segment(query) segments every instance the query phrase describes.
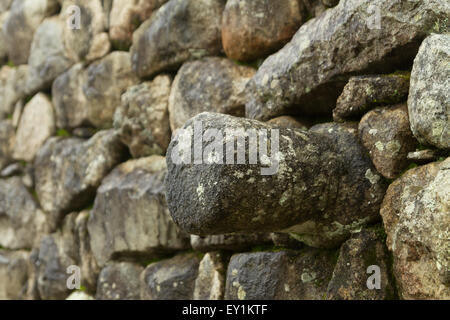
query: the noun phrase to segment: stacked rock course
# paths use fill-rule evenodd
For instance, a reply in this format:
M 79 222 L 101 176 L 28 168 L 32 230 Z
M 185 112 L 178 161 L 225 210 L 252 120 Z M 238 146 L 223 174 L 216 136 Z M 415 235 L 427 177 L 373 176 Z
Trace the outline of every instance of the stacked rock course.
M 220 299 L 312 299 L 317 300 L 450 299 L 450 3 L 439 0 L 179 0 L 5 0 L 0 2 L 0 299 L 97 299 L 101 300 Z

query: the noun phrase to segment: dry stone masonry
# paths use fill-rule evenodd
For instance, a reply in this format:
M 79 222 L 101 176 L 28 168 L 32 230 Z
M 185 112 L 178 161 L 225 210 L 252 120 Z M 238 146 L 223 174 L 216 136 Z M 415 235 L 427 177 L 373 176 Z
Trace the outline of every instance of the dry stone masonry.
M 450 299 L 450 2 L 437 0 L 1 0 L 0 5 L 0 299 L 47 300 L 223 300 L 286 299 L 333 300 Z

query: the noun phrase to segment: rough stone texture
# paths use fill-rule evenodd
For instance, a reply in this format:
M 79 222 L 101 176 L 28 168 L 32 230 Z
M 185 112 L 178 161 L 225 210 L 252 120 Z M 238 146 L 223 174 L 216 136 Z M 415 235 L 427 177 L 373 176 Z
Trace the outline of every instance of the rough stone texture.
M 28 261 L 29 257 L 29 253 L 24 251 L 8 251 L 0 249 L 0 300 L 21 300 L 27 298 L 27 292 L 29 269 L 29 265 Z
M 12 153 L 14 144 L 15 136 L 15 132 L 10 120 L 0 120 L 0 169 L 4 168 L 11 162 L 12 158 Z
M 379 300 L 394 299 L 395 295 L 390 266 L 389 254 L 383 240 L 372 230 L 364 230 L 355 235 L 344 243 L 341 247 L 337 264 L 334 270 L 332 278 L 328 285 L 327 295 L 327 299 L 334 300 Z M 367 272 L 369 267 L 375 265 L 380 267 L 380 289 L 368 289 L 367 282 L 373 271 Z
M 269 125 L 258 121 L 211 113 L 202 113 L 187 122 L 183 129 L 172 141 L 167 152 L 168 172 L 166 183 L 168 204 L 174 221 L 189 233 L 200 235 L 221 234 L 236 232 L 273 232 L 289 228 L 286 232 L 295 233 L 297 238 L 313 246 L 334 247 L 347 238 L 352 230 L 379 219 L 379 206 L 384 195 L 385 187 L 381 177 L 377 174 L 369 158 L 358 142 L 356 129 L 337 124 L 326 124 L 313 127 L 310 132 L 293 129 L 282 129 L 272 132 Z M 222 132 L 239 129 L 249 129 L 268 130 L 273 139 L 279 131 L 279 150 L 274 150 L 272 158 L 259 157 L 257 164 L 249 164 L 249 147 L 245 152 L 244 164 L 226 165 L 215 162 L 222 159 L 219 152 L 226 140 L 235 141 L 230 134 L 212 144 L 216 149 L 207 148 L 203 138 L 203 164 L 186 164 L 187 161 L 173 161 L 183 152 L 181 160 L 186 160 L 186 155 L 194 154 L 189 131 L 196 132 L 197 141 L 201 141 L 199 135 L 209 129 L 216 129 Z M 260 134 L 261 140 L 265 140 L 264 135 Z M 245 135 L 237 133 L 238 138 Z
M 46 230 L 46 219 L 45 215 L 39 208 L 32 196 L 23 184 L 20 177 L 13 177 L 6 179 L 0 179 L 0 246 L 6 248 L 14 250 L 19 249 L 28 249 L 32 248 Z
M 286 44 L 300 27 L 306 20 L 308 14 L 307 9 L 301 0 L 259 0 L 251 1 L 229 0 L 226 4 L 223 14 L 222 31 L 222 40 L 224 51 L 229 58 L 236 60 L 249 61 L 264 57 L 276 51 Z
M 3 63 L 7 62 L 8 56 L 8 50 L 4 34 L 3 33 L 3 25 L 7 19 L 9 15 L 9 12 L 4 12 L 0 11 L 0 65 L 5 64 Z
M 320 2 L 324 3 L 322 4 L 328 7 L 332 7 L 336 6 L 339 2 L 339 0 L 323 0 Z
M 3 34 L 7 44 L 9 60 L 13 62 L 16 65 L 27 63 L 33 37 L 35 31 L 43 20 L 46 17 L 50 16 L 58 10 L 58 5 L 57 0 L 14 0 L 11 6 L 9 15 L 3 26 Z
M 115 263 L 110 263 L 104 268 L 102 270 L 99 276 L 96 297 L 97 300 L 138 300 L 140 296 L 140 275 L 143 271 L 144 268 L 136 264 L 127 262 L 119 262 Z
M 329 252 L 312 249 L 306 249 L 299 253 L 291 251 L 246 253 L 234 255 L 229 263 L 226 280 L 226 284 L 225 299 L 240 300 L 320 300 L 324 298 L 328 282 L 330 280 L 334 266 L 334 261 L 333 254 Z
M 151 264 L 147 267 L 141 275 L 141 300 L 192 300 L 194 293 L 195 284 L 198 274 L 200 260 L 198 256 L 194 254 L 182 254 L 168 260 L 165 260 Z
M 386 75 L 362 76 L 352 77 L 344 88 L 343 92 L 339 97 L 337 101 L 336 107 L 333 111 L 333 117 L 335 121 L 340 122 L 347 120 L 357 120 L 367 112 L 372 109 L 378 106 L 383 106 L 397 104 L 402 102 L 406 102 L 409 90 L 409 82 L 410 78 L 409 73 L 400 73 L 396 74 Z
M 271 233 L 271 238 L 274 245 L 278 247 L 292 249 L 300 249 L 304 247 L 304 244 L 288 234 L 279 232 L 273 232 L 275 233 Z
M 5 12 L 10 8 L 12 1 L 13 0 L 2 0 L 0 3 L 0 13 L 4 13 Z
M 215 55 L 221 52 L 221 23 L 222 14 L 225 4 L 225 0 L 171 0 L 158 9 L 133 35 L 133 45 L 131 49 L 131 54 L 133 69 L 140 77 L 148 77 L 163 71 L 177 68 L 185 61 L 209 55 Z
M 191 235 L 190 242 L 193 249 L 197 251 L 205 252 L 221 250 L 230 251 L 243 251 L 251 249 L 252 247 L 271 244 L 271 239 L 270 234 L 266 233 L 255 233 L 253 234 L 235 234 L 213 235 L 203 237 L 195 235 Z
M 87 141 L 76 138 L 66 138 L 56 137 L 48 139 L 37 155 L 34 163 L 35 169 L 36 192 L 40 201 L 42 208 L 50 215 L 51 223 L 57 223 L 64 214 L 81 209 L 87 206 L 93 201 L 96 189 L 110 170 L 122 160 L 125 149 L 112 130 L 101 131 Z
M 169 120 L 168 102 L 172 83 L 170 76 L 166 75 L 158 75 L 153 81 L 130 87 L 122 96 L 122 104 L 116 111 L 114 117 L 114 127 L 118 131 L 121 141 L 128 146 L 131 154 L 134 158 L 149 156 L 155 154 L 164 155 L 170 142 L 171 134 Z
M 415 60 L 411 76 L 411 88 L 408 100 L 408 106 L 412 132 L 421 143 L 435 146 L 444 149 L 450 149 L 450 70 L 448 66 L 450 63 L 450 34 L 444 34 L 442 35 L 433 35 L 427 38 L 423 43 Z
M 6 118 L 12 115 L 16 103 L 25 96 L 25 91 L 26 81 L 28 74 L 28 66 L 24 65 L 17 68 L 12 68 L 8 66 L 3 66 L 0 70 L 0 119 Z
M 362 0 L 342 0 L 339 5 L 304 24 L 286 46 L 275 54 L 266 59 L 248 85 L 248 95 L 246 107 L 246 113 L 248 117 L 260 120 L 266 120 L 282 114 L 329 114 L 334 107 L 338 97 L 350 77 L 359 74 L 387 73 L 410 66 L 422 40 L 430 33 L 450 26 L 448 18 L 450 11 L 448 4 L 439 0 L 422 1 Z
M 195 285 L 193 297 L 194 300 L 222 300 L 223 298 L 225 286 L 225 273 L 226 273 L 223 254 L 216 252 L 212 252 L 204 255 L 204 256 L 199 265 L 198 275 L 195 281 Z
M 169 103 L 170 121 L 172 131 L 182 127 L 187 120 L 204 111 L 222 113 L 237 116 L 243 116 L 245 113 L 245 102 L 244 91 L 247 83 L 256 71 L 252 68 L 238 65 L 228 59 L 215 57 L 209 57 L 197 61 L 185 63 L 180 69 L 175 77 L 170 95 Z
M 37 276 L 37 286 L 41 299 L 46 300 L 61 300 L 69 297 L 70 291 L 67 287 L 67 283 L 69 275 L 67 271 L 68 266 L 78 265 L 80 260 L 79 253 L 79 248 L 76 236 L 76 225 L 75 221 L 78 213 L 72 213 L 64 219 L 61 229 L 51 234 L 44 237 L 41 241 L 38 250 L 37 258 L 34 262 L 35 271 Z
M 127 49 L 131 45 L 133 33 L 140 24 L 152 16 L 152 14 L 168 0 L 139 0 L 135 1 L 123 0 L 113 0 L 110 15 L 109 36 L 115 47 L 119 49 Z
M 359 135 L 362 143 L 369 151 L 373 163 L 378 172 L 387 178 L 394 179 L 407 167 L 410 162 L 407 158 L 408 153 L 415 150 L 418 143 L 411 132 L 408 114 L 408 108 L 406 104 L 402 104 L 396 106 L 376 109 L 369 112 L 363 117 L 359 125 Z
M 26 104 L 22 113 L 16 135 L 13 156 L 16 160 L 32 161 L 38 151 L 44 143 L 55 131 L 55 124 L 53 106 L 47 95 L 40 93 L 38 93 Z
M 54 82 L 52 88 L 53 96 L 52 100 L 55 107 L 57 124 L 58 128 L 65 128 L 69 129 L 84 126 L 93 126 L 99 128 L 107 128 L 112 126 L 114 113 L 116 109 L 120 104 L 121 95 L 125 92 L 127 88 L 137 83 L 137 79 L 131 70 L 131 66 L 129 53 L 125 52 L 114 52 L 101 59 L 93 63 L 86 69 L 83 69 L 83 64 L 77 64 L 57 78 Z
M 268 121 L 267 123 L 275 127 L 282 128 L 295 128 L 304 130 L 308 130 L 310 126 L 309 122 L 305 120 L 288 116 L 281 116 L 276 118 L 275 118 Z
M 437 161 L 440 157 L 441 153 L 440 154 L 439 150 L 425 149 L 426 150 L 421 150 L 408 153 L 407 158 L 409 160 L 415 162 L 413 163 L 425 164 L 431 162 Z
M 442 162 L 436 162 L 410 170 L 390 185 L 383 203 L 381 211 L 387 235 L 387 247 L 392 251 L 394 258 L 394 273 L 398 287 L 400 297 L 404 299 L 450 299 L 450 243 L 449 239 L 450 229 L 450 174 L 450 157 Z
M 153 258 L 159 254 L 188 248 L 189 243 L 188 236 L 183 232 L 172 222 L 167 206 L 164 193 L 164 180 L 166 173 L 166 167 L 165 158 L 157 156 L 129 161 L 117 167 L 103 180 L 101 185 L 98 189 L 95 202 L 88 225 L 92 249 L 98 263 L 102 266 L 109 260 L 126 257 L 143 258 Z

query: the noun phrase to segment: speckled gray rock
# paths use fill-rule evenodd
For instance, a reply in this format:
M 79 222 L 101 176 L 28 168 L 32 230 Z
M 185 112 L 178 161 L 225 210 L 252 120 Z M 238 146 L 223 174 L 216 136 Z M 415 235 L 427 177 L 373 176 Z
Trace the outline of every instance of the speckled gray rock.
M 450 34 L 445 34 L 441 35 L 433 35 L 427 38 L 423 43 L 415 60 L 411 76 L 411 88 L 408 100 L 408 106 L 412 132 L 421 143 L 435 146 L 444 149 L 450 149 L 450 70 L 448 66 L 450 63 Z
M 34 265 L 36 274 L 37 286 L 41 299 L 46 300 L 61 300 L 66 298 L 71 293 L 67 285 L 68 279 L 71 274 L 66 272 L 69 266 L 78 265 L 80 260 L 79 253 L 79 247 L 76 235 L 76 222 L 77 212 L 66 216 L 62 224 L 61 229 L 49 235 L 43 237 L 38 248 L 38 253 L 37 260 L 34 261 Z
M 157 156 L 129 161 L 118 166 L 103 180 L 101 185 L 98 189 L 95 202 L 88 225 L 90 237 L 90 245 L 99 265 L 104 266 L 107 260 L 130 257 L 145 259 L 153 258 L 159 254 L 172 252 L 176 250 L 181 250 L 189 248 L 189 237 L 172 222 L 165 199 L 164 190 L 164 180 L 166 173 L 166 167 L 165 158 Z
M 99 276 L 96 297 L 97 300 L 139 300 L 140 294 L 140 274 L 143 272 L 144 268 L 136 264 L 127 262 L 113 262 L 108 264 L 105 268 L 103 268 Z
M 297 238 L 313 246 L 336 246 L 347 238 L 352 230 L 379 219 L 379 206 L 384 195 L 385 186 L 359 142 L 356 129 L 337 124 L 327 124 L 314 127 L 309 132 L 296 129 L 281 129 L 273 131 L 270 125 L 258 121 L 211 113 L 203 113 L 188 121 L 181 132 L 171 142 L 167 154 L 168 172 L 166 183 L 168 204 L 174 221 L 190 234 L 204 235 L 234 233 L 272 232 L 282 230 L 295 233 Z M 272 157 L 260 157 L 252 164 L 248 161 L 250 153 L 247 147 L 240 154 L 245 154 L 244 164 L 221 164 L 215 161 L 227 159 L 218 152 L 227 142 L 236 140 L 229 134 L 225 134 L 215 142 L 216 149 L 207 148 L 208 140 L 203 138 L 204 160 L 200 165 L 187 160 L 186 155 L 194 153 L 189 130 L 195 131 L 196 141 L 200 142 L 200 135 L 210 129 L 216 129 L 222 132 L 238 129 L 244 130 L 252 137 L 250 129 L 263 130 L 272 136 Z M 266 140 L 264 135 L 260 133 L 261 142 Z M 279 149 L 275 147 L 278 133 Z M 243 137 L 244 133 L 237 133 L 236 137 Z M 202 159 L 196 155 L 196 163 Z M 180 160 L 176 158 L 185 151 Z
M 133 36 L 133 44 L 131 48 L 131 54 L 133 69 L 140 77 L 148 77 L 165 70 L 178 68 L 185 61 L 208 55 L 217 55 L 221 50 L 221 32 L 222 14 L 225 4 L 225 0 L 170 0 L 155 12 L 150 19 L 143 23 Z
M 120 106 L 121 96 L 126 90 L 130 86 L 137 84 L 138 80 L 131 70 L 130 55 L 126 52 L 114 52 L 101 59 L 93 63 L 86 69 L 83 69 L 83 64 L 77 64 L 61 75 L 54 82 L 52 88 L 53 95 L 52 99 L 56 113 L 57 127 L 70 129 L 82 126 L 93 126 L 99 128 L 107 128 L 112 126 L 114 113 L 117 107 Z
M 226 271 L 225 262 L 225 256 L 219 252 L 211 252 L 204 255 L 199 265 L 198 275 L 195 281 L 195 285 L 193 297 L 194 300 L 222 300 L 224 295 L 225 285 L 225 275 Z
M 418 143 L 411 132 L 408 114 L 408 108 L 405 103 L 400 105 L 383 108 L 378 108 L 367 113 L 361 120 L 359 127 L 359 135 L 362 143 L 368 150 L 375 168 L 385 177 L 391 179 L 395 178 L 407 167 L 410 162 L 407 158 L 408 153 L 415 150 Z
M 402 102 L 406 102 L 408 95 L 410 78 L 409 73 L 399 73 L 397 74 L 385 75 L 363 76 L 352 77 L 346 85 L 342 93 L 339 97 L 337 101 L 336 107 L 333 111 L 333 117 L 335 121 L 342 122 L 346 120 L 357 120 L 367 112 L 372 109 L 378 106 L 383 106 L 397 104 Z
M 170 95 L 169 103 L 170 121 L 172 131 L 182 127 L 187 120 L 204 111 L 222 113 L 237 116 L 244 116 L 245 112 L 245 100 L 244 91 L 247 83 L 255 73 L 255 69 L 244 66 L 240 66 L 228 59 L 215 57 L 209 57 L 197 61 L 185 63 L 180 69 L 175 77 Z
M 19 300 L 27 298 L 28 277 L 30 270 L 28 261 L 29 257 L 29 253 L 25 251 L 8 251 L 0 249 L 0 300 Z
M 13 114 L 15 104 L 21 99 L 25 97 L 26 80 L 28 75 L 28 66 L 24 65 L 16 68 L 12 68 L 8 66 L 1 67 L 0 72 L 0 119 L 7 118 Z
M 0 246 L 6 248 L 15 250 L 18 249 L 29 249 L 39 242 L 41 236 L 47 231 L 45 214 L 40 210 L 38 205 L 35 201 L 32 196 L 23 184 L 20 177 L 13 177 L 6 179 L 0 179 Z
M 6 167 L 12 160 L 12 155 L 15 137 L 15 131 L 10 120 L 0 120 L 0 170 Z
M 200 259 L 196 254 L 182 254 L 170 259 L 150 264 L 141 275 L 141 300 L 193 300 L 195 283 L 197 278 Z
M 266 233 L 256 233 L 252 234 L 230 234 L 202 236 L 192 235 L 190 237 L 190 242 L 193 249 L 197 251 L 205 252 L 221 250 L 230 251 L 243 251 L 251 249 L 253 247 L 263 245 L 267 245 L 271 244 L 271 239 L 270 234 Z
M 276 51 L 288 42 L 302 24 L 306 21 L 308 14 L 306 7 L 301 0 L 257 0 L 251 1 L 229 0 L 226 4 L 223 14 L 222 33 L 222 41 L 225 53 L 230 59 L 245 61 L 249 61 L 264 57 Z
M 122 142 L 128 146 L 131 154 L 134 158 L 149 156 L 155 154 L 164 155 L 170 142 L 171 136 L 169 121 L 169 117 L 168 104 L 172 81 L 170 76 L 166 75 L 159 75 L 150 82 L 145 82 L 139 85 L 130 87 L 122 96 L 122 102 L 120 107 L 116 111 L 114 117 L 114 126 L 118 133 Z
M 53 228 L 64 214 L 81 209 L 87 206 L 93 201 L 96 189 L 104 178 L 114 166 L 121 162 L 126 150 L 112 130 L 101 131 L 87 141 L 77 138 L 70 138 L 64 139 L 60 137 L 50 138 L 39 151 L 34 162 L 35 170 L 36 191 L 42 207 L 49 215 Z
M 410 66 L 418 50 L 421 41 L 430 33 L 437 29 L 443 29 L 450 25 L 448 18 L 450 11 L 448 4 L 439 0 L 422 1 L 362 0 L 341 0 L 339 5 L 325 12 L 302 26 L 288 44 L 275 54 L 266 59 L 248 86 L 248 95 L 246 107 L 246 113 L 248 117 L 260 120 L 266 120 L 282 114 L 329 114 L 334 107 L 338 97 L 350 77 L 356 74 L 387 73 Z
M 16 65 L 27 63 L 31 45 L 35 31 L 43 20 L 45 18 L 57 12 L 58 8 L 58 0 L 14 0 L 11 6 L 9 15 L 3 26 L 3 33 L 7 44 L 9 60 L 13 62 Z
M 327 299 L 332 300 L 378 300 L 395 299 L 395 294 L 389 256 L 384 240 L 380 237 L 372 230 L 364 230 L 354 235 L 341 246 L 338 260 L 331 280 L 328 285 L 327 294 Z M 367 283 L 369 277 L 373 274 L 373 270 L 368 269 L 371 266 L 378 266 L 380 273 L 380 288 L 369 289 Z
M 17 129 L 13 155 L 16 160 L 32 161 L 38 151 L 47 139 L 55 133 L 55 123 L 53 106 L 48 96 L 42 93 L 38 93 L 26 104 L 20 118 L 20 121 Z
M 131 45 L 133 33 L 140 24 L 152 16 L 152 14 L 168 0 L 140 0 L 136 1 L 122 0 L 114 0 L 112 3 L 112 7 L 110 13 L 109 36 L 111 41 L 116 48 L 121 49 L 127 49 Z
M 404 299 L 450 299 L 450 243 L 449 239 L 450 229 L 450 157 L 442 162 L 436 162 L 407 171 L 404 175 L 392 183 L 389 187 L 380 212 L 382 216 L 387 235 L 387 247 L 392 251 L 394 259 L 394 273 L 400 297 Z
M 306 249 L 300 252 L 289 251 L 248 253 L 238 254 L 233 256 L 228 266 L 226 281 L 225 299 L 240 300 L 321 300 L 325 295 L 328 282 L 331 277 L 335 263 L 333 252 L 323 251 L 319 251 L 315 249 Z

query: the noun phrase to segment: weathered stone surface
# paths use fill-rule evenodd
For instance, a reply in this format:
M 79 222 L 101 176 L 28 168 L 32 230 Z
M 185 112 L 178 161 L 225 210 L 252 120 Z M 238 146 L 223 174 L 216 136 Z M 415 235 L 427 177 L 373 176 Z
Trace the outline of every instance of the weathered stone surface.
M 104 268 L 102 270 L 99 276 L 96 297 L 97 300 L 139 300 L 140 294 L 140 274 L 143 272 L 144 268 L 136 264 L 127 262 L 119 262 L 115 263 L 110 263 Z
M 94 297 L 82 291 L 75 291 L 66 298 L 66 300 L 84 301 L 89 300 L 94 300 Z
M 198 271 L 200 260 L 198 256 L 194 254 L 183 254 L 167 260 L 150 264 L 141 275 L 141 300 L 192 300 L 194 292 L 195 283 L 198 275 Z
M 450 70 L 448 66 L 450 62 L 450 34 L 444 34 L 442 35 L 432 35 L 424 41 L 415 60 L 411 76 L 411 88 L 408 100 L 408 106 L 412 132 L 421 143 L 435 146 L 444 149 L 450 149 Z
M 436 162 L 410 170 L 390 185 L 382 205 L 381 212 L 387 235 L 387 247 L 392 251 L 394 259 L 394 273 L 400 297 L 404 299 L 450 299 L 450 243 L 449 239 L 450 227 L 450 174 L 450 157 L 442 162 Z
M 5 12 L 10 8 L 12 1 L 13 0 L 2 0 L 0 3 L 0 13 L 4 13 Z
M 0 120 L 0 169 L 4 168 L 11 162 L 12 158 L 12 153 L 14 144 L 15 136 L 15 131 L 12 125 L 10 120 Z
M 271 239 L 270 234 L 266 233 L 255 233 L 253 234 L 234 234 L 212 235 L 202 237 L 195 235 L 191 235 L 190 241 L 193 249 L 197 251 L 205 252 L 221 250 L 232 251 L 243 251 L 251 249 L 252 247 L 271 244 Z
M 293 237 L 286 233 L 276 232 L 272 233 L 271 234 L 271 238 L 274 245 L 278 247 L 292 249 L 300 249 L 304 247 L 304 244 Z
M 325 6 L 329 7 L 333 7 L 337 5 L 339 2 L 339 0 L 322 0 L 322 2 Z
M 29 253 L 22 251 L 8 251 L 0 249 L 0 300 L 19 300 L 27 298 L 28 275 L 30 271 L 28 261 L 29 257 Z
M 111 259 L 128 257 L 141 258 L 151 258 L 160 254 L 188 248 L 189 243 L 188 236 L 183 232 L 172 222 L 166 203 L 164 192 L 164 180 L 166 173 L 166 167 L 165 158 L 157 156 L 129 161 L 117 167 L 104 179 L 98 190 L 95 202 L 88 225 L 92 249 L 98 263 L 102 266 Z
M 83 69 L 83 64 L 77 64 L 64 73 L 55 80 L 52 87 L 53 96 L 52 100 L 55 107 L 57 123 L 58 128 L 65 128 L 69 129 L 86 125 L 101 128 L 107 128 L 112 126 L 114 113 L 116 109 L 120 104 L 121 96 L 127 88 L 138 83 L 137 79 L 131 70 L 131 66 L 129 54 L 125 52 L 114 52 L 101 59 L 93 63 L 86 69 Z
M 212 252 L 204 255 L 199 265 L 198 275 L 195 281 L 195 285 L 193 297 L 194 300 L 222 300 L 223 298 L 225 286 L 225 273 L 226 273 L 223 254 L 216 252 Z
M 296 237 L 312 246 L 334 247 L 347 238 L 352 230 L 379 219 L 379 206 L 384 195 L 385 186 L 359 142 L 356 129 L 337 124 L 326 124 L 313 127 L 309 132 L 295 129 L 281 129 L 273 131 L 270 125 L 256 121 L 219 114 L 203 113 L 187 122 L 183 130 L 172 140 L 167 153 L 168 172 L 166 183 L 168 204 L 174 221 L 189 233 L 200 235 L 281 231 L 296 233 Z M 249 165 L 249 149 L 256 149 L 254 145 L 237 153 L 245 154 L 243 164 L 227 164 L 225 156 L 218 153 L 228 141 L 235 141 L 236 137 L 252 136 L 250 129 L 262 130 L 259 135 L 262 141 L 271 140 L 272 146 L 271 156 L 261 157 Z M 189 155 L 195 155 L 196 163 L 202 160 L 198 145 L 194 154 L 190 131 L 195 133 L 196 141 L 201 141 L 199 135 L 210 129 L 215 129 L 224 133 L 240 129 L 240 133 L 228 134 L 214 142 L 215 149 L 207 148 L 207 139 L 203 138 L 203 164 L 193 164 Z M 278 139 L 279 148 L 274 147 Z
M 39 208 L 32 196 L 22 183 L 20 177 L 13 177 L 4 180 L 0 178 L 0 246 L 10 249 L 28 249 L 33 247 L 35 243 L 39 241 L 40 236 L 46 231 L 46 218 L 44 214 Z
M 93 201 L 96 189 L 104 178 L 114 166 L 121 162 L 125 151 L 124 147 L 112 130 L 106 130 L 98 133 L 90 139 L 86 141 L 76 138 L 70 138 L 64 139 L 60 137 L 50 138 L 39 151 L 34 162 L 35 168 L 36 191 L 43 209 L 50 215 L 52 223 L 57 223 L 63 215 L 86 207 Z
M 133 69 L 140 77 L 147 77 L 166 70 L 178 68 L 185 61 L 209 55 L 215 55 L 221 52 L 221 30 L 222 14 L 225 4 L 225 0 L 170 0 L 155 12 L 150 19 L 143 23 L 133 35 L 133 44 L 131 48 L 131 54 Z
M 25 107 L 21 116 L 19 125 L 17 130 L 14 148 L 13 157 L 17 160 L 32 161 L 38 151 L 44 143 L 55 131 L 55 125 L 53 105 L 47 95 L 38 92 Z
M 268 125 L 269 124 L 275 127 L 282 128 L 295 128 L 304 130 L 308 130 L 311 125 L 310 125 L 308 121 L 302 119 L 296 118 L 289 116 L 282 116 L 275 118 L 268 121 Z
M 53 15 L 58 9 L 58 5 L 57 0 L 14 0 L 11 6 L 9 15 L 3 26 L 3 33 L 7 44 L 9 60 L 18 65 L 27 63 L 31 45 L 35 31 L 44 19 L 44 18 Z
M 131 45 L 133 33 L 140 24 L 152 16 L 152 14 L 168 0 L 140 0 L 136 1 L 122 0 L 116 0 L 112 2 L 112 6 L 110 14 L 109 36 L 115 47 L 119 49 L 127 49 Z
M 421 42 L 429 33 L 449 27 L 450 23 L 447 18 L 450 13 L 449 5 L 439 0 L 422 1 L 358 0 L 343 0 L 334 8 L 326 11 L 316 18 L 303 25 L 288 44 L 280 51 L 266 59 L 248 86 L 248 100 L 246 106 L 246 113 L 248 117 L 260 120 L 266 120 L 282 114 L 329 114 L 334 107 L 338 97 L 350 77 L 359 74 L 387 73 L 409 67 L 418 50 Z
M 385 177 L 391 179 L 395 178 L 407 167 L 410 162 L 407 158 L 408 153 L 415 150 L 418 143 L 411 132 L 408 114 L 408 108 L 406 104 L 402 104 L 396 106 L 376 109 L 369 112 L 362 118 L 359 127 L 359 135 L 362 143 L 368 150 L 375 168 Z
M 327 299 L 334 300 L 378 300 L 395 299 L 395 294 L 391 272 L 390 260 L 388 252 L 383 240 L 372 230 L 363 230 L 353 236 L 343 244 L 340 250 L 339 257 L 331 280 L 328 285 L 327 295 Z M 380 273 L 380 287 L 368 289 L 368 281 L 372 286 L 373 282 L 367 279 L 375 272 L 369 266 L 378 266 Z
M 319 251 L 315 249 L 306 249 L 299 253 L 290 251 L 246 253 L 234 255 L 229 263 L 226 280 L 226 284 L 225 299 L 240 300 L 321 300 L 325 295 L 328 282 L 330 280 L 334 266 L 334 258 L 332 252 L 323 251 Z
M 26 81 L 28 74 L 28 66 L 24 65 L 17 68 L 12 68 L 8 66 L 3 66 L 0 70 L 0 119 L 6 118 L 12 115 L 16 103 L 25 96 L 25 91 Z
M 169 119 L 168 103 L 172 81 L 169 75 L 159 75 L 150 82 L 146 82 L 129 88 L 122 96 L 122 104 L 116 111 L 114 117 L 114 127 L 117 129 L 122 142 L 128 146 L 131 154 L 134 158 L 149 156 L 155 154 L 164 155 L 170 142 L 171 135 Z
M 36 274 L 37 286 L 41 299 L 46 300 L 61 300 L 67 298 L 71 291 L 67 288 L 68 277 L 71 276 L 67 272 L 69 266 L 78 265 L 80 259 L 78 242 L 76 236 L 76 225 L 75 221 L 78 213 L 72 213 L 64 219 L 61 229 L 51 234 L 44 237 L 41 241 L 38 250 L 37 259 L 33 261 Z
M 169 104 L 170 120 L 172 131 L 182 127 L 187 120 L 204 111 L 222 113 L 237 116 L 243 116 L 245 113 L 245 98 L 244 93 L 246 85 L 256 71 L 252 68 L 238 65 L 228 59 L 215 57 L 208 57 L 197 61 L 185 63 L 180 69 L 175 78 L 170 95 Z
M 425 149 L 426 150 L 421 150 L 417 151 L 409 152 L 407 156 L 407 159 L 414 162 L 414 163 L 425 164 L 431 162 L 437 161 L 440 157 L 441 153 L 440 154 L 439 150 Z
M 308 13 L 303 1 L 295 0 L 261 0 L 251 1 L 229 0 L 226 4 L 223 14 L 222 33 L 222 41 L 224 50 L 227 56 L 232 59 L 244 61 L 255 60 L 266 56 L 278 50 L 289 41 L 302 24 L 306 21 Z
M 7 62 L 8 56 L 8 50 L 4 34 L 3 33 L 3 26 L 8 17 L 9 13 L 10 12 L 4 12 L 0 11 L 0 65 L 5 64 L 3 63 Z
M 336 107 L 333 111 L 333 117 L 335 121 L 342 122 L 346 120 L 357 120 L 367 112 L 372 109 L 378 106 L 383 106 L 397 104 L 402 102 L 406 102 L 409 90 L 409 83 L 410 77 L 408 73 L 400 73 L 396 74 L 386 75 L 362 76 L 352 77 L 344 88 L 343 92 L 339 97 L 337 101 Z

